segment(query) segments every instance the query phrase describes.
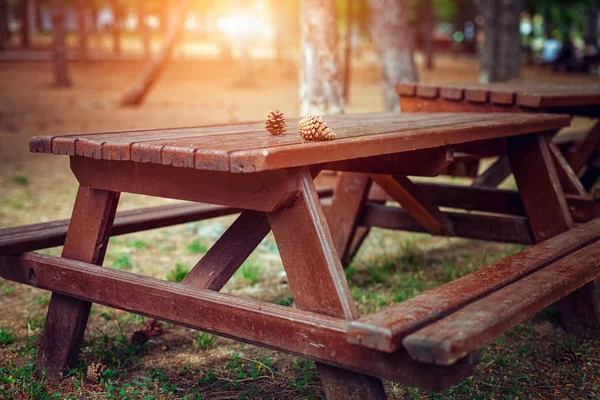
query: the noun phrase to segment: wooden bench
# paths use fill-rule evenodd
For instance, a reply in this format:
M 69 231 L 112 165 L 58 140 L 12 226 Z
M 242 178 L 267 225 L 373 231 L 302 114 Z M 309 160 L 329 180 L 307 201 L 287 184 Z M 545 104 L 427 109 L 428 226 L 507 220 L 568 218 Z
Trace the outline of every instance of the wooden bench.
M 402 112 L 528 112 L 559 113 L 596 118 L 600 117 L 600 84 L 570 84 L 566 85 L 520 82 L 512 84 L 484 85 L 413 84 L 401 84 L 396 87 Z M 589 191 L 600 175 L 600 169 L 593 167 L 592 162 L 598 153 L 598 146 L 600 146 L 600 121 L 596 123 L 590 131 L 557 138 L 556 142 L 564 153 L 564 157 L 575 173 L 580 175 L 583 186 Z M 456 161 L 446 172 L 452 175 L 476 177 L 477 161 L 470 158 Z M 477 185 L 495 186 L 511 173 L 504 159 L 500 164 L 490 167 L 495 176 L 476 181 Z
M 392 305 L 381 311 L 350 323 L 347 336 L 349 342 L 370 348 L 392 353 L 402 348 L 406 349 L 414 360 L 441 365 L 450 365 L 509 329 L 594 279 L 600 275 L 600 218 L 598 218 L 487 267 L 400 303 Z
M 119 212 L 117 213 L 110 234 L 115 236 L 208 219 L 240 213 L 241 209 L 232 207 L 193 203 L 181 203 Z M 68 229 L 70 219 L 64 219 L 43 223 L 0 229 L 0 256 L 28 252 L 63 245 Z M 317 191 L 321 198 L 330 197 L 333 193 L 333 189 L 321 189 Z

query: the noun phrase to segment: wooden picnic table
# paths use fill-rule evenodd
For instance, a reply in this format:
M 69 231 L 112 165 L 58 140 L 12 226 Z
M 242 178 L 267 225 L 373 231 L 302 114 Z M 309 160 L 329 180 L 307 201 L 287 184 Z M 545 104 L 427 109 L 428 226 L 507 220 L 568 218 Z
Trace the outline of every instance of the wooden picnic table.
M 398 84 L 396 90 L 399 96 L 400 105 L 402 112 L 507 112 L 556 113 L 595 118 L 600 117 L 600 84 L 589 83 L 575 84 L 552 84 L 532 82 L 517 82 L 508 84 L 474 85 L 458 85 L 430 83 L 424 84 Z M 562 149 L 566 159 L 575 173 L 579 175 L 584 188 L 590 190 L 600 175 L 600 169 L 595 166 L 600 163 L 600 121 L 597 120 L 593 127 L 587 132 L 578 132 L 574 135 L 561 135 L 554 140 Z M 495 186 L 510 173 L 507 158 L 501 158 L 490 170 L 474 181 L 476 185 Z M 460 175 L 476 176 L 478 163 L 474 158 L 465 158 L 463 162 L 457 163 L 450 167 L 450 172 L 458 171 Z
M 570 123 L 565 115 L 436 113 L 432 114 L 369 114 L 326 117 L 327 123 L 339 137 L 328 142 L 305 142 L 292 127 L 282 136 L 270 136 L 261 123 L 104 133 L 36 136 L 30 140 L 31 152 L 69 155 L 71 168 L 80 185 L 60 258 L 30 252 L 0 256 L 0 274 L 4 278 L 53 291 L 36 362 L 54 380 L 76 361 L 92 301 L 315 360 L 328 399 L 385 399 L 381 378 L 431 389 L 447 388 L 473 373 L 482 344 L 546 306 L 558 300 L 568 322 L 597 326 L 599 313 L 592 280 L 600 274 L 600 219 L 574 229 L 574 214 L 579 222 L 592 221 L 598 211 L 589 196 L 565 196 L 553 163 L 549 135 Z M 440 287 L 436 293 L 393 305 L 380 313 L 359 318 L 338 256 L 351 246 L 353 231 L 374 226 L 424 230 L 439 234 L 530 243 L 549 240 L 490 267 L 478 275 L 471 275 Z M 126 272 L 101 268 L 121 191 L 233 207 L 243 212 L 181 283 L 167 282 Z M 406 175 L 436 176 L 453 161 L 454 152 L 463 149 L 508 154 L 520 191 L 521 203 L 514 193 L 499 193 L 507 203 L 490 205 L 521 213 L 515 216 L 444 213 L 427 193 L 437 193 L 447 201 L 461 197 L 450 189 L 414 184 Z M 219 293 L 224 284 L 272 229 L 298 310 Z M 346 171 L 325 214 L 312 180 L 324 169 Z M 478 315 L 477 329 L 451 336 L 450 340 L 468 339 L 448 345 L 448 337 L 435 337 L 435 332 L 454 332 L 469 315 Z M 387 192 L 369 203 L 370 178 Z M 498 309 L 499 302 L 493 296 L 516 301 L 507 309 Z M 384 205 L 385 197 L 400 201 L 404 209 Z M 542 282 L 549 282 L 537 296 L 529 293 Z M 477 204 L 482 204 L 481 192 L 471 192 Z M 297 120 L 289 120 L 288 127 L 297 126 Z

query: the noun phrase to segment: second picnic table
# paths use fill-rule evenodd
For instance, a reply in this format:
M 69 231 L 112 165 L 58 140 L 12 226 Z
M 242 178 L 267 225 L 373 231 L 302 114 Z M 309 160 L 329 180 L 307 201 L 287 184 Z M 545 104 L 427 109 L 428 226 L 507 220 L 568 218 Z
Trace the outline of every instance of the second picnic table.
M 160 130 L 41 136 L 31 139 L 30 148 L 33 152 L 69 155 L 71 168 L 80 185 L 61 258 L 33 253 L 0 257 L 0 273 L 4 278 L 53 291 L 37 360 L 51 378 L 61 375 L 77 358 L 92 301 L 305 357 L 315 361 L 329 399 L 385 397 L 380 378 L 432 389 L 446 388 L 471 374 L 478 358 L 477 349 L 501 330 L 513 326 L 545 306 L 564 297 L 561 310 L 569 324 L 597 325 L 599 317 L 591 280 L 600 273 L 597 240 L 600 236 L 599 221 L 574 229 L 573 214 L 582 223 L 597 216 L 593 200 L 584 196 L 565 197 L 554 165 L 548 136 L 570 122 L 567 116 L 516 114 L 436 114 L 371 114 L 338 116 L 325 118 L 339 138 L 325 142 L 304 142 L 293 128 L 280 137 L 267 134 L 261 123 Z M 339 257 L 352 246 L 353 234 L 359 227 L 380 226 L 408 229 L 415 227 L 432 233 L 534 244 L 565 232 L 566 236 L 534 247 L 501 265 L 494 265 L 483 275 L 472 275 L 443 286 L 437 295 L 425 294 L 355 322 L 358 316 Z M 235 207 L 244 211 L 180 284 L 98 267 L 102 263 L 121 191 Z M 522 216 L 496 216 L 446 213 L 406 175 L 436 176 L 453 161 L 454 153 L 468 148 L 470 152 L 508 154 L 520 191 Z M 297 309 L 217 293 L 272 229 Z M 534 303 L 516 305 L 509 310 L 488 314 L 476 332 L 462 332 L 469 340 L 432 350 L 431 343 L 445 344 L 459 337 L 420 339 L 418 334 L 432 326 L 473 307 L 495 293 L 502 298 L 507 290 L 522 292 L 516 284 L 528 286 L 571 264 L 559 262 L 562 257 L 577 257 L 577 267 L 538 294 L 526 298 Z M 332 203 L 325 214 L 312 180 L 324 169 L 346 171 Z M 366 201 L 370 191 L 369 178 L 379 183 L 389 198 L 400 201 L 411 222 L 394 207 Z M 395 308 L 417 306 L 417 313 Z M 508 208 L 518 204 L 513 197 Z M 568 176 L 568 164 L 562 172 Z

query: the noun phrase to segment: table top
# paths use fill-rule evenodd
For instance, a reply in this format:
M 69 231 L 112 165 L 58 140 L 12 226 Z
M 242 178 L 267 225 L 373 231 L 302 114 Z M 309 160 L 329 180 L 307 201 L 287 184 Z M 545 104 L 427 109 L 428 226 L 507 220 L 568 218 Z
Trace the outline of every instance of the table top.
M 480 103 L 489 102 L 500 105 L 514 105 L 535 108 L 584 106 L 600 104 L 600 84 L 552 84 L 529 82 L 510 83 L 485 85 L 457 85 L 432 83 L 424 84 L 401 84 L 396 87 L 397 92 L 400 96 L 430 98 L 440 98 L 457 101 L 464 100 Z
M 320 142 L 305 141 L 297 133 L 298 118 L 287 120 L 288 131 L 284 135 L 273 136 L 265 131 L 263 122 L 171 129 L 143 130 L 101 133 L 35 136 L 30 141 L 30 151 L 35 152 L 74 155 L 98 159 L 142 162 L 217 171 L 242 172 L 254 172 L 302 166 L 444 146 L 468 142 L 557 129 L 570 125 L 569 117 L 565 115 L 510 113 L 434 113 L 378 114 L 331 115 L 324 118 L 328 125 L 337 135 L 336 140 Z

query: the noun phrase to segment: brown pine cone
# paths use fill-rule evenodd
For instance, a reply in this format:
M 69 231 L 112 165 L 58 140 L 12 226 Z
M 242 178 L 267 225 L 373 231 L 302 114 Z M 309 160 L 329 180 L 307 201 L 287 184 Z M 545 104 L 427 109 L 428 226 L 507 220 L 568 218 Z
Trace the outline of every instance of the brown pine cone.
M 310 115 L 300 121 L 298 127 L 298 131 L 301 137 L 306 140 L 317 141 L 332 140 L 336 138 L 335 134 L 327 125 L 321 116 L 316 116 Z
M 275 135 L 279 135 L 283 134 L 286 130 L 286 123 L 284 114 L 280 110 L 276 109 L 268 114 L 266 118 L 265 124 L 265 128 L 270 134 Z
M 103 364 L 94 362 L 88 366 L 86 380 L 90 383 L 94 384 L 98 384 L 99 383 L 103 373 L 107 368 L 107 366 Z

